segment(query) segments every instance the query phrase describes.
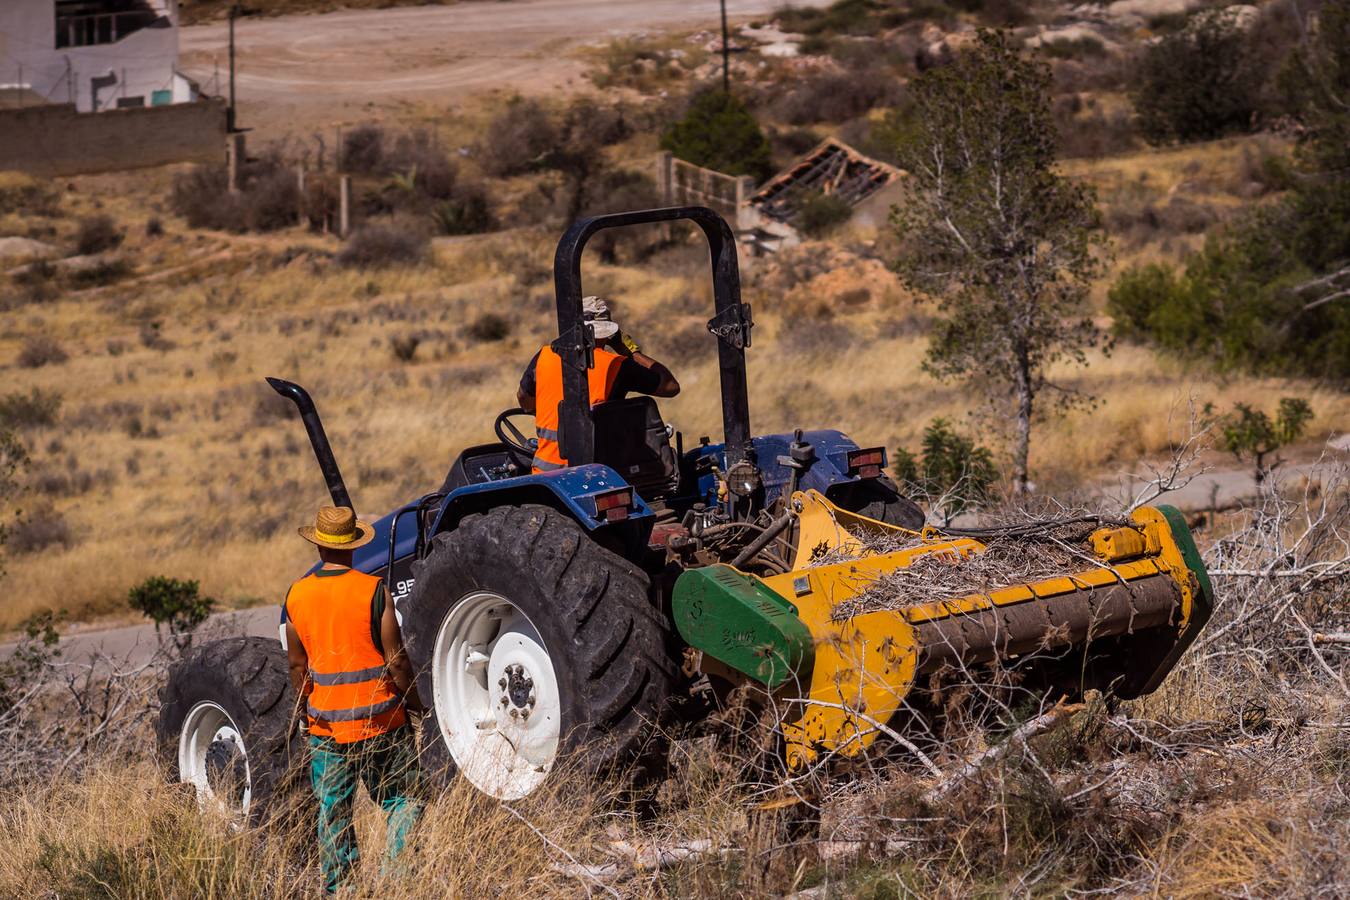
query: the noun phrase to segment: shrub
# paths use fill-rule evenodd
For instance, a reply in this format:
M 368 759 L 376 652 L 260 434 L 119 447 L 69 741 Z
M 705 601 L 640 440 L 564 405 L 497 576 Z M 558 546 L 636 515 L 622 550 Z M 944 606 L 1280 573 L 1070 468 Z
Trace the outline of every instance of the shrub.
M 939 417 L 932 420 L 925 429 L 918 456 L 902 448 L 896 450 L 893 470 L 899 482 L 913 498 L 928 500 L 948 517 L 956 515 L 972 505 L 989 499 L 992 487 L 999 476 L 989 449 L 975 443 L 974 439 L 956 432 L 947 420 Z
M 1078 94 L 1056 100 L 1054 111 L 1060 156 L 1064 158 L 1099 158 L 1124 154 L 1136 148 L 1137 137 L 1131 116 L 1123 110 L 1108 113 L 1099 108 L 1085 110 Z
M 384 145 L 385 135 L 383 129 L 376 125 L 367 124 L 356 127 L 343 136 L 341 167 L 343 171 L 358 174 L 368 174 L 382 171 L 384 166 Z
M 451 196 L 437 203 L 432 209 L 430 215 L 437 232 L 444 235 L 459 235 L 485 233 L 495 227 L 495 221 L 486 189 L 481 183 L 471 182 L 457 185 Z
M 0 427 L 38 427 L 54 424 L 62 402 L 62 396 L 59 392 L 47 391 L 34 387 L 26 395 L 21 392 L 13 392 L 0 397 Z
M 28 368 L 37 368 L 45 365 L 63 363 L 68 359 L 68 355 L 59 343 L 50 337 L 42 335 L 35 335 L 26 340 L 19 354 L 18 362 L 21 367 Z
M 26 300 L 31 303 L 39 303 L 54 299 L 58 294 L 57 269 L 49 260 L 37 260 L 22 268 L 13 277 L 14 284 L 23 289 Z
M 545 110 L 537 101 L 517 97 L 508 102 L 507 107 L 490 122 L 480 152 L 483 168 L 488 174 L 503 177 L 524 173 L 539 165 L 543 157 L 557 143 L 557 128 Z
M 768 140 L 753 115 L 739 99 L 718 89 L 706 89 L 695 95 L 683 117 L 670 125 L 661 138 L 661 146 L 683 160 L 730 175 L 747 175 L 762 181 L 772 173 L 771 150 Z
M 1263 411 L 1257 410 L 1245 403 L 1237 403 L 1233 411 L 1219 420 L 1221 448 L 1233 454 L 1239 461 L 1250 459 L 1255 466 L 1254 479 L 1259 486 L 1282 461 L 1278 457 L 1267 465 L 1267 457 L 1300 438 L 1315 415 L 1305 399 L 1287 397 L 1280 400 L 1276 415 L 1273 419 Z
M 54 545 L 69 546 L 73 544 L 72 532 L 64 517 L 59 513 L 44 507 L 19 518 L 8 535 L 8 546 L 17 554 L 33 554 Z
M 251 177 L 243 194 L 243 222 L 245 230 L 261 232 L 279 230 L 296 224 L 300 208 L 300 194 L 296 173 L 278 163 L 273 167 L 259 172 Z
M 131 273 L 132 268 L 125 258 L 98 259 L 93 265 L 70 269 L 65 279 L 71 288 L 79 289 L 101 287 L 114 283 Z
M 847 202 L 835 195 L 813 192 L 808 195 L 799 203 L 793 223 L 801 232 L 810 237 L 822 237 L 851 218 L 853 210 Z
M 146 322 L 141 327 L 138 334 L 139 342 L 146 348 L 163 352 L 171 349 L 176 345 L 164 336 L 162 321 Z
M 390 338 L 391 351 L 396 359 L 402 362 L 409 362 L 413 360 L 422 339 L 420 335 L 412 334 L 400 336 L 394 336 Z
M 1133 99 L 1143 134 L 1153 143 L 1206 140 L 1251 129 L 1256 111 L 1262 73 L 1251 61 L 1247 37 L 1226 12 L 1196 14 L 1185 29 L 1165 37 L 1143 53 L 1134 76 Z
M 184 217 L 190 227 L 215 229 L 239 233 L 251 230 L 260 231 L 274 230 L 295 224 L 299 210 L 300 195 L 295 174 L 277 155 L 269 155 L 242 163 L 239 174 L 240 190 L 236 193 L 229 192 L 227 171 L 224 166 L 199 166 L 175 176 L 170 193 L 170 205 L 175 213 Z
M 167 626 L 176 643 L 181 647 L 191 642 L 191 633 L 208 618 L 217 602 L 212 598 L 199 596 L 199 582 L 192 580 L 180 580 L 163 576 L 152 576 L 130 590 L 128 599 L 131 608 L 142 613 L 154 621 L 157 634 L 163 626 Z
M 164 235 L 164 230 L 162 222 L 156 215 L 147 220 L 145 228 L 145 233 L 148 238 L 156 238 Z
M 101 214 L 81 219 L 76 236 L 76 246 L 79 254 L 88 255 L 100 253 L 114 249 L 122 243 L 124 234 L 109 215 Z
M 458 179 L 458 170 L 440 147 L 435 135 L 429 131 L 419 130 L 399 135 L 392 150 L 386 154 L 382 173 L 395 178 L 395 187 L 420 201 L 442 200 L 451 197 Z
M 505 340 L 510 334 L 512 330 L 512 325 L 509 319 L 497 313 L 488 312 L 482 314 L 467 327 L 467 335 L 472 339 L 479 342 L 495 342 Z
M 774 107 L 779 118 L 791 125 L 803 125 L 821 122 L 838 122 L 864 115 L 873 108 L 896 105 L 902 100 L 902 89 L 900 80 L 883 67 L 875 66 L 869 69 L 835 73 L 825 73 L 803 80 L 798 80 Z
M 369 223 L 358 228 L 346 241 L 336 257 L 337 263 L 343 267 L 369 269 L 397 265 L 412 265 L 422 261 L 427 251 L 427 238 L 421 230 L 403 222 L 392 221 Z
M 242 231 L 244 227 L 243 208 L 238 196 L 228 193 L 227 171 L 224 166 L 196 166 L 174 176 L 169 202 L 174 213 L 183 217 L 191 228 L 210 228 L 228 231 Z
M 47 217 L 56 216 L 59 212 L 59 194 L 50 183 L 22 173 L 9 171 L 0 171 L 0 210 L 11 210 L 15 212 Z

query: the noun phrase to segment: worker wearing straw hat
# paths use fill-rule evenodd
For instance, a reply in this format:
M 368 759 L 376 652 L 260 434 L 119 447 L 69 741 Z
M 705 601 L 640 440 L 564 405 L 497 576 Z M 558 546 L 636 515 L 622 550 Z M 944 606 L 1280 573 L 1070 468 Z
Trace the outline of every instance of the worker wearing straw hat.
M 283 607 L 291 681 L 306 707 L 311 757 L 311 782 L 319 803 L 318 833 L 325 891 L 335 892 L 360 858 L 351 820 L 357 779 L 387 814 L 387 857 L 392 861 L 403 848 L 422 810 L 416 795 L 417 774 L 416 751 L 405 707 L 416 699 L 395 613 L 382 579 L 352 569 L 353 551 L 371 541 L 375 530 L 346 507 L 322 507 L 313 524 L 298 528 L 300 536 L 317 546 L 321 565 L 292 586 Z

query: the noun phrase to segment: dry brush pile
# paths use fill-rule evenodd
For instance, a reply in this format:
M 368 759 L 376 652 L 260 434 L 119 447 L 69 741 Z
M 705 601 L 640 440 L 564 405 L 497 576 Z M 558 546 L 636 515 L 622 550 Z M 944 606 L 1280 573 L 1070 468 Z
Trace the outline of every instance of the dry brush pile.
M 463 895 L 702 897 L 788 895 L 808 897 L 1129 896 L 1345 896 L 1350 890 L 1344 862 L 1350 852 L 1350 602 L 1350 477 L 1329 466 L 1318 483 L 1264 500 L 1208 525 L 1206 557 L 1215 584 L 1216 610 L 1206 630 L 1158 693 L 1124 703 L 1094 695 L 1070 705 L 1021 683 L 1015 666 L 972 670 L 919 690 L 867 761 L 825 760 L 807 774 L 788 777 L 777 762 L 776 738 L 754 713 L 772 700 L 747 696 L 720 712 L 712 729 L 672 736 L 670 778 L 648 793 L 564 777 L 551 792 L 509 805 L 488 801 L 460 782 L 434 798 L 405 871 L 383 876 L 372 862 L 360 872 L 359 896 L 418 897 L 433 889 Z M 191 794 L 167 785 L 149 750 L 155 669 L 89 671 L 35 654 L 28 673 L 11 680 L 0 722 L 0 752 L 6 760 L 0 807 L 0 894 L 18 895 L 40 881 L 59 897 L 290 897 L 316 884 L 309 825 L 243 833 L 197 811 Z M 367 805 L 357 820 L 363 844 L 374 858 L 383 831 L 376 811 Z

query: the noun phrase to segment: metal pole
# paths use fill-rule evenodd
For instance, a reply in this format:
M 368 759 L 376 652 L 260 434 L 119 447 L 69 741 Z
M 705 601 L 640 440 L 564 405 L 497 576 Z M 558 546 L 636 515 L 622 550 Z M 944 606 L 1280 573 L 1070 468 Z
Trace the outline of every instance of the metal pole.
M 724 94 L 730 94 L 729 83 L 729 36 L 726 5 L 726 0 L 721 0 L 722 49 L 723 63 L 723 80 Z
M 230 6 L 228 21 L 229 87 L 229 103 L 227 109 L 227 130 L 230 134 L 236 131 L 236 100 L 235 77 L 236 62 L 235 41 L 235 22 L 239 8 L 237 3 Z

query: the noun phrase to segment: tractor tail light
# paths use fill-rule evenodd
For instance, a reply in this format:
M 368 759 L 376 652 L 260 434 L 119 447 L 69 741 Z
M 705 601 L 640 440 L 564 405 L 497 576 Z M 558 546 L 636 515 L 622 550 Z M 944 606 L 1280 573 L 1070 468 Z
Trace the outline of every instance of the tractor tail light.
M 886 456 L 884 448 L 869 448 L 852 451 L 847 454 L 847 471 L 850 476 L 867 479 L 879 477 L 886 464 Z
M 603 518 L 609 522 L 623 521 L 628 518 L 629 512 L 633 504 L 633 496 L 631 488 L 623 488 L 596 495 L 594 499 L 597 518 Z

